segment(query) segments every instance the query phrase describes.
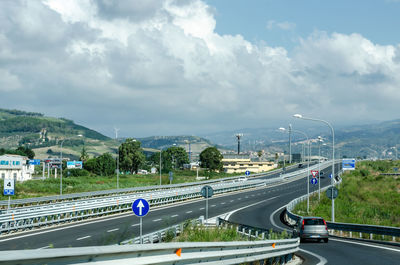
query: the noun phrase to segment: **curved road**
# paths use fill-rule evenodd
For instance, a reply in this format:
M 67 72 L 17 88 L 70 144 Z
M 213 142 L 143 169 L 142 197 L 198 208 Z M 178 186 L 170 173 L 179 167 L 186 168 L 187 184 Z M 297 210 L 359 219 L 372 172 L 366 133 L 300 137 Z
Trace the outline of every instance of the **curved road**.
M 300 247 L 301 251 L 297 254 L 306 260 L 305 264 L 328 264 L 353 265 L 357 264 L 368 265 L 386 265 L 400 264 L 400 247 L 373 244 L 372 243 L 330 238 L 328 243 L 309 242 L 301 243 Z M 288 203 L 292 198 L 299 197 L 306 193 L 306 186 L 302 185 L 297 192 L 294 192 L 297 196 L 288 196 L 275 201 L 270 201 L 253 206 L 234 213 L 230 216 L 230 221 L 241 223 L 257 227 L 283 229 L 291 231 L 291 228 L 282 223 L 280 218 L 283 211 L 282 207 Z M 330 178 L 325 178 L 321 180 L 321 187 L 326 186 L 330 184 Z M 327 169 L 324 173 L 326 177 L 330 173 Z M 326 196 L 324 192 L 321 196 Z

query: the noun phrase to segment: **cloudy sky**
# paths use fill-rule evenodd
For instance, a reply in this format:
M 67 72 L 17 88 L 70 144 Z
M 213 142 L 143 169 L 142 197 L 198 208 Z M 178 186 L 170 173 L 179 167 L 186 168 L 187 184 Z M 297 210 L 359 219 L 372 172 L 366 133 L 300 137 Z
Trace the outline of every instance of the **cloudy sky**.
M 291 116 L 296 113 L 327 120 L 336 125 L 395 119 L 399 118 L 400 86 L 400 1 L 392 0 L 327 1 L 309 0 L 302 1 L 288 0 L 239 1 L 233 0 L 117 0 L 58 0 L 35 1 L 0 0 L 0 107 L 39 112 L 49 116 L 64 117 L 112 137 L 115 126 L 120 129 L 120 136 L 134 136 L 198 134 L 234 129 L 281 126 L 292 120 Z

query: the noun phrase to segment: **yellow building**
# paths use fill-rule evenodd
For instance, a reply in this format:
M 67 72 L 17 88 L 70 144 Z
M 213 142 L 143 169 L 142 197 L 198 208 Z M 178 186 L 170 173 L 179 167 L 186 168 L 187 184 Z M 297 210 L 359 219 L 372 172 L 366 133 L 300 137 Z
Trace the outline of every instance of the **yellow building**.
M 247 171 L 247 170 L 253 173 L 259 173 L 263 172 L 268 171 L 277 167 L 277 166 L 278 165 L 273 162 L 265 161 L 253 161 L 249 158 L 223 158 L 222 160 L 224 172 L 229 173 L 243 173 Z

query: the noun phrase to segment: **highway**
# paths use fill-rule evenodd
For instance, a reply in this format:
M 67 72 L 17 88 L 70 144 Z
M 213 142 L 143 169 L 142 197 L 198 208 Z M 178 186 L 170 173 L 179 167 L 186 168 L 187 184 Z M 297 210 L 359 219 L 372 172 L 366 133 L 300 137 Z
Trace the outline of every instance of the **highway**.
M 26 249 L 73 247 L 115 244 L 122 241 L 139 235 L 139 218 L 135 216 L 132 212 L 129 212 L 104 218 L 91 219 L 79 223 L 75 222 L 45 229 L 32 230 L 31 232 L 25 232 L 8 235 L 0 237 L 0 250 Z M 297 181 L 291 183 L 274 187 L 255 190 L 243 191 L 214 197 L 209 200 L 209 216 L 211 217 L 235 210 L 263 200 L 274 201 L 289 194 L 301 183 Z M 195 200 L 158 208 L 151 209 L 148 215 L 143 218 L 143 234 L 150 233 L 169 226 L 183 222 L 188 219 L 193 219 L 205 214 L 205 199 Z M 273 175 L 264 178 L 278 177 L 279 173 Z M 290 172 L 298 168 L 286 171 Z
M 126 239 L 139 235 L 139 218 L 130 213 L 125 213 L 101 219 L 92 219 L 87 221 L 27 232 L 0 237 L 0 250 L 23 249 L 29 249 L 89 246 L 114 244 Z M 235 210 L 230 217 L 231 221 L 264 228 L 289 228 L 280 222 L 280 213 L 279 209 L 293 199 L 305 194 L 307 185 L 305 179 L 301 179 L 288 183 L 284 183 L 271 187 L 262 188 L 214 197 L 209 200 L 209 216 L 215 216 Z M 329 244 L 319 243 L 302 243 L 299 255 L 307 259 L 307 264 L 315 264 L 325 260 L 330 264 L 397 264 L 400 259 L 400 249 L 392 247 L 379 248 L 340 241 L 331 238 Z M 150 213 L 143 218 L 143 230 L 144 234 L 179 223 L 191 218 L 196 218 L 205 214 L 205 200 L 197 200 L 158 208 L 151 209 Z M 322 178 L 322 185 L 329 185 L 330 178 Z M 316 189 L 319 185 L 310 185 L 311 191 Z M 324 173 L 329 176 L 328 168 Z
M 366 242 L 359 242 L 334 238 L 330 238 L 329 243 L 309 242 L 301 243 L 300 249 L 303 250 L 296 254 L 306 259 L 305 264 L 330 264 L 351 265 L 358 264 L 367 265 L 400 264 L 400 248 L 391 246 L 373 244 Z M 281 219 L 281 215 L 284 210 L 280 208 L 285 205 L 293 199 L 306 193 L 306 189 L 302 187 L 298 187 L 302 190 L 284 197 L 280 197 L 279 201 L 274 203 L 270 201 L 246 208 L 233 214 L 230 218 L 230 221 L 249 225 L 257 227 L 265 227 L 283 230 L 284 229 L 291 231 L 291 228 L 282 223 Z M 330 185 L 330 178 L 323 178 L 320 187 Z M 325 169 L 325 177 L 330 173 L 330 169 Z M 326 196 L 324 192 L 321 196 Z

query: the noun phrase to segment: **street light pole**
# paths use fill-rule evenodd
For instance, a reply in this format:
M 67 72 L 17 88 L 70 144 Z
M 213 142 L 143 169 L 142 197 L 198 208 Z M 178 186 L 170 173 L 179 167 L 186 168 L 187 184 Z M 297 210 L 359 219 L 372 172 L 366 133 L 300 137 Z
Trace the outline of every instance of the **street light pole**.
M 307 176 L 307 214 L 309 211 L 309 182 L 310 168 L 309 170 L 310 159 L 311 155 L 310 154 L 311 149 L 310 148 L 310 142 L 309 138 L 307 134 L 301 131 L 297 130 L 293 130 L 290 125 L 290 130 L 293 132 L 299 133 L 303 135 L 307 138 L 308 146 L 308 159 Z M 286 129 L 282 127 L 278 129 L 282 131 L 286 131 Z
M 60 179 L 60 196 L 62 196 L 62 184 L 63 168 L 63 164 L 62 160 L 63 162 L 62 155 L 62 146 L 65 140 L 66 139 L 62 140 L 60 148 L 61 148 L 60 151 L 61 168 Z
M 332 135 L 332 172 L 331 185 L 332 189 L 334 187 L 335 169 L 335 148 L 334 137 L 334 129 L 330 123 L 324 120 L 311 118 L 307 117 L 304 117 L 300 114 L 297 114 L 293 115 L 293 117 L 301 119 L 315 121 L 324 123 L 330 127 Z M 331 200 L 332 202 L 331 211 L 332 217 L 332 222 L 335 222 L 335 214 L 334 205 L 333 192 L 331 193 L 332 195 Z
M 162 147 L 160 150 L 160 156 L 159 169 L 160 173 L 159 171 L 160 175 L 160 187 L 162 184 L 162 176 L 161 171 L 162 165 L 162 161 L 161 157 L 162 153 Z
M 114 127 L 115 133 L 115 138 L 118 144 L 117 149 L 117 189 L 119 189 L 119 149 L 118 134 L 119 129 L 115 128 Z
M 321 156 L 320 148 L 321 146 L 321 142 L 323 141 L 321 136 L 318 136 L 318 146 L 319 150 L 318 157 L 318 187 L 319 185 L 318 194 L 318 198 L 320 201 L 320 176 L 321 172 L 320 168 Z
M 291 152 L 292 154 L 291 149 L 291 138 L 292 126 L 293 125 L 289 124 L 289 131 L 288 129 L 289 133 L 289 164 L 293 163 L 292 162 L 292 157 Z

